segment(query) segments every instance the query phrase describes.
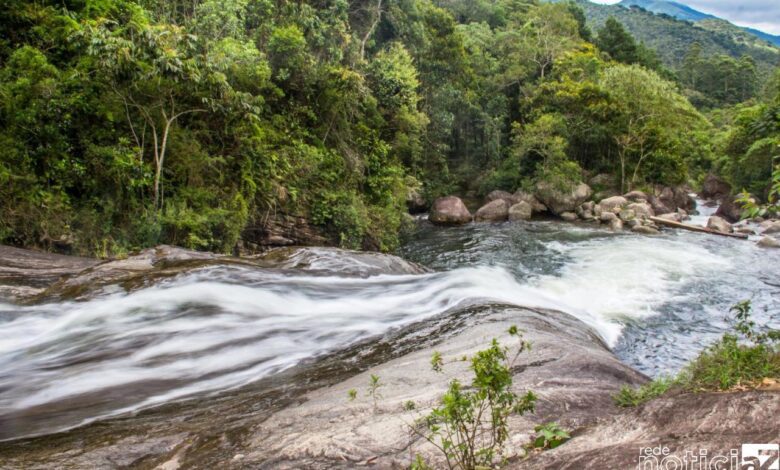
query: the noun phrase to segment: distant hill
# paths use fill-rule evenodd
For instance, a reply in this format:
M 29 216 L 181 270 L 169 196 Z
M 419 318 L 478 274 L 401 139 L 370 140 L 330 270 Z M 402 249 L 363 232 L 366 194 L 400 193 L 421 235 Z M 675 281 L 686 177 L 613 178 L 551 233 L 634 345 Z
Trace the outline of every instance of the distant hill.
M 695 22 L 699 26 L 709 29 L 708 24 L 728 23 L 728 26 L 718 24 L 717 31 L 731 30 L 736 34 L 740 30 L 766 41 L 776 46 L 780 46 L 780 36 L 774 35 L 761 31 L 755 29 L 737 26 L 725 20 L 712 15 L 701 12 L 683 4 L 671 1 L 661 0 L 623 0 L 617 5 L 629 8 L 632 6 L 637 6 L 654 13 L 659 14 L 665 14 L 680 20 Z
M 685 20 L 695 22 L 707 19 L 717 18 L 711 15 L 700 12 L 688 6 L 676 2 L 660 0 L 623 0 L 617 4 L 629 8 L 632 6 L 637 6 L 654 13 L 661 14 L 665 14 L 681 20 Z
M 679 19 L 668 13 L 654 13 L 641 6 L 626 7 L 618 4 L 612 5 L 596 4 L 586 0 L 576 0 L 585 12 L 589 24 L 595 31 L 602 27 L 607 18 L 613 16 L 625 26 L 636 38 L 657 51 L 663 62 L 674 69 L 679 69 L 683 60 L 691 45 L 697 42 L 702 46 L 702 50 L 705 55 L 725 54 L 737 58 L 745 54 L 753 57 L 760 71 L 767 74 L 780 63 L 780 49 L 761 39 L 726 21 L 713 17 L 704 18 L 697 21 Z M 704 14 L 683 5 L 657 0 L 624 0 L 648 5 L 665 3 L 667 8 L 677 8 L 668 11 L 684 11 L 689 15 Z

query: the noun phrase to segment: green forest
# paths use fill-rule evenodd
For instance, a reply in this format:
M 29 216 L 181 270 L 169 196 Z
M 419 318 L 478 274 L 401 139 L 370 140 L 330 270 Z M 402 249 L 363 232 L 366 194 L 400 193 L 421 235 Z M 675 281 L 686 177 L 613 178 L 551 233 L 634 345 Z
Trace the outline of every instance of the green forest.
M 240 240 L 262 244 L 272 227 L 287 224 L 341 247 L 393 251 L 409 221 L 407 201 L 415 197 L 430 201 L 445 194 L 485 194 L 496 189 L 515 191 L 543 181 L 564 187 L 605 173 L 620 191 L 663 185 L 697 184 L 711 171 L 762 200 L 771 185 L 774 157 L 780 153 L 780 69 L 771 61 L 777 51 L 717 50 L 694 40 L 679 64 L 664 60 L 665 50 L 635 39 L 616 17 L 589 28 L 584 10 L 574 2 L 544 3 L 531 0 L 41 0 L 7 0 L 0 15 L 0 243 L 110 258 L 160 243 L 230 253 Z

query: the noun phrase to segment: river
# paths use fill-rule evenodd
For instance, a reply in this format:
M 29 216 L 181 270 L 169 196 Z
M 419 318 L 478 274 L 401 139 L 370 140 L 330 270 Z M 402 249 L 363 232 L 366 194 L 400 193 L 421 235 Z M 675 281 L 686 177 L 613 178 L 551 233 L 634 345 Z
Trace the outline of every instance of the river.
M 268 269 L 243 265 L 209 263 L 129 293 L 115 286 L 90 299 L 24 306 L 0 302 L 0 440 L 44 434 L 186 398 L 209 396 L 240 388 L 335 354 L 342 363 L 360 362 L 364 350 L 344 354 L 356 345 L 374 345 L 390 334 L 435 318 L 446 320 L 469 311 L 468 307 L 489 302 L 562 310 L 593 326 L 620 359 L 650 376 L 672 374 L 729 328 L 728 308 L 738 301 L 751 299 L 756 321 L 780 328 L 780 250 L 766 251 L 749 241 L 667 230 L 660 236 L 613 233 L 599 227 L 553 221 L 472 225 L 448 228 L 435 227 L 422 220 L 397 255 L 429 268 L 431 272 L 374 275 L 358 257 L 314 249 L 306 270 Z

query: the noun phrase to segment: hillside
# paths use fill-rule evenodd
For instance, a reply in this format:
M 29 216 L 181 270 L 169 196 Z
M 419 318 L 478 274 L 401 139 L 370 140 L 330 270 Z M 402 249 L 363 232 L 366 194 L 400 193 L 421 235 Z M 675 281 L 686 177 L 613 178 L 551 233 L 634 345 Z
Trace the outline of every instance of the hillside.
M 598 30 L 611 15 L 619 21 L 637 38 L 648 46 L 657 50 L 663 62 L 670 67 L 678 69 L 691 45 L 698 42 L 701 46 L 703 54 L 707 56 L 725 54 L 736 58 L 745 55 L 752 57 L 760 71 L 767 73 L 774 68 L 780 59 L 780 49 L 771 46 L 765 42 L 751 36 L 734 26 L 742 34 L 737 34 L 732 30 L 723 26 L 724 20 L 709 19 L 694 23 L 677 19 L 667 14 L 656 14 L 641 8 L 628 8 L 618 5 L 599 5 L 586 0 L 576 1 L 585 11 L 588 23 L 594 29 Z
M 776 46 L 780 46 L 780 36 L 773 35 L 768 33 L 751 28 L 737 26 L 725 20 L 712 15 L 701 12 L 690 7 L 676 2 L 661 0 L 623 0 L 617 4 L 628 8 L 632 6 L 637 6 L 653 13 L 667 15 L 683 21 L 697 22 L 697 26 L 714 31 L 726 32 L 732 34 L 739 40 L 743 38 L 740 42 L 754 43 L 756 38 L 770 43 Z M 747 34 L 748 38 L 744 39 Z

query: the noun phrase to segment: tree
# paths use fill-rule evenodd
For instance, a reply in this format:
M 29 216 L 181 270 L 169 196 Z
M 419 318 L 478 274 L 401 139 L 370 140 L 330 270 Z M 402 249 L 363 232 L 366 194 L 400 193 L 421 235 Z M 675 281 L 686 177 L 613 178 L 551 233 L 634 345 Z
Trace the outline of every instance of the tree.
M 650 157 L 670 162 L 678 158 L 684 150 L 688 132 L 706 122 L 684 97 L 678 94 L 673 84 L 664 80 L 655 73 L 637 65 L 620 65 L 606 68 L 599 83 L 612 97 L 611 104 L 616 116 L 612 124 L 612 130 L 620 164 L 621 191 L 625 192 L 638 182 L 643 163 Z M 674 168 L 679 172 L 677 165 L 673 164 Z M 663 163 L 659 160 L 655 164 L 660 165 Z
M 629 64 L 637 63 L 639 59 L 638 48 L 633 36 L 624 28 L 622 24 L 613 17 L 609 17 L 602 28 L 598 30 L 598 34 L 596 44 L 600 49 L 608 54 L 613 60 L 624 63 Z

